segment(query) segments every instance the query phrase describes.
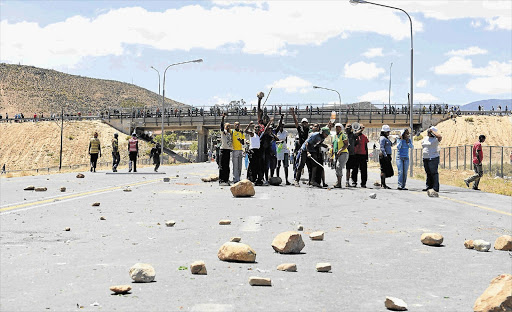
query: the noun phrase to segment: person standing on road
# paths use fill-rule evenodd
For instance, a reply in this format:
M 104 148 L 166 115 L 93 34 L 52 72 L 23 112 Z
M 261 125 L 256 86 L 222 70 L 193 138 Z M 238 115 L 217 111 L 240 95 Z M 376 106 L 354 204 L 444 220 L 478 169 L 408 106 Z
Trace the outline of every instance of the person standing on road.
M 219 167 L 219 185 L 229 186 L 229 179 L 230 169 L 229 167 L 230 155 L 233 148 L 233 134 L 231 129 L 231 125 L 228 123 L 223 123 L 227 114 L 223 113 L 220 127 L 221 135 L 221 141 Z
M 294 185 L 299 186 L 300 179 L 304 166 L 307 166 L 309 175 L 309 180 L 311 180 L 311 162 L 308 157 L 307 158 L 305 154 L 302 158 L 302 153 L 296 149 L 297 155 L 295 169 L 296 167 L 295 176 L 295 180 Z M 290 108 L 297 130 L 298 134 L 299 141 L 299 145 L 301 148 L 308 138 L 309 132 L 309 124 L 307 118 L 302 118 L 300 126 L 299 124 L 293 108 Z
M 427 191 L 432 188 L 434 191 L 439 192 L 439 180 L 438 167 L 440 159 L 439 144 L 442 140 L 442 136 L 436 132 L 438 132 L 437 127 L 431 126 L 427 131 L 427 135 L 422 142 L 423 151 L 422 149 L 424 168 L 427 176 L 426 179 L 426 187 L 421 191 Z
M 136 166 L 137 164 L 138 152 L 139 150 L 137 137 L 135 132 L 134 132 L 129 140 L 128 144 L 129 160 L 129 172 L 132 172 L 132 166 L 133 168 L 133 172 L 137 172 Z
M 249 129 L 254 123 L 251 121 L 247 127 L 246 126 L 245 132 L 248 136 L 249 144 L 249 149 L 248 153 L 249 161 L 249 167 L 247 172 L 248 174 L 247 178 L 257 186 L 263 186 L 263 158 L 261 154 L 260 145 L 260 141 L 262 134 L 259 123 L 256 124 L 253 131 L 249 130 Z
M 353 171 L 352 169 L 351 179 L 353 183 L 353 187 L 357 185 L 358 175 L 358 171 L 361 171 L 361 182 L 360 186 L 363 188 L 366 188 L 367 177 L 368 147 L 369 140 L 363 132 L 365 127 L 361 124 L 355 124 L 359 126 L 357 130 L 354 127 L 354 140 L 355 144 L 354 149 L 354 155 L 355 161 Z
M 484 143 L 486 139 L 485 135 L 480 135 L 477 142 L 474 145 L 472 151 L 473 161 L 472 159 L 473 166 L 475 173 L 474 175 L 464 180 L 467 187 L 470 187 L 470 183 L 474 182 L 473 186 L 473 190 L 480 190 L 478 187 L 480 180 L 483 175 L 483 169 L 482 164 L 483 158 L 482 143 Z
M 112 140 L 112 158 L 113 156 L 112 168 L 113 172 L 117 172 L 117 168 L 119 164 L 120 160 L 119 146 L 118 137 L 118 133 L 116 133 L 115 132 L 114 137 Z
M 160 143 L 156 143 L 156 146 L 151 149 L 150 154 L 150 159 L 153 158 L 153 162 L 155 166 L 154 171 L 154 172 L 158 172 L 158 169 L 160 165 L 161 146 Z
M 413 149 L 413 145 L 409 136 L 409 129 L 405 129 L 401 131 L 401 136 L 400 136 L 397 148 L 397 155 L 396 159 L 398 174 L 398 190 L 407 190 L 406 185 L 407 175 L 409 163 L 409 149 Z
M 334 186 L 334 188 L 342 188 L 342 184 L 343 170 L 345 170 L 346 166 L 349 156 L 347 146 L 348 148 L 348 138 L 344 131 L 343 125 L 340 123 L 335 124 L 336 133 L 333 144 L 333 152 L 335 156 L 335 163 L 336 163 L 335 167 L 337 182 Z
M 381 181 L 381 187 L 385 189 L 391 189 L 386 184 L 385 179 L 393 176 L 394 172 L 391 161 L 392 161 L 392 150 L 391 148 L 393 144 L 391 142 L 388 138 L 391 130 L 388 125 L 383 125 L 381 129 L 381 135 L 379 140 L 380 148 L 379 159 L 381 174 L 380 173 Z
M 305 142 L 301 148 L 301 152 L 303 153 L 302 157 L 307 157 L 311 159 L 312 175 L 310 185 L 316 187 L 322 187 L 322 184 L 323 170 L 321 150 L 320 147 L 324 146 L 323 142 L 330 133 L 330 129 L 327 127 L 323 127 L 320 131 L 315 133 Z
M 243 149 L 244 142 L 245 138 L 243 131 L 240 130 L 240 123 L 235 121 L 234 125 L 234 129 L 232 132 L 232 136 L 233 148 L 231 156 L 232 156 L 233 170 L 233 183 L 236 183 L 240 181 L 241 173 L 242 169 Z
M 354 169 L 356 163 L 355 156 L 355 138 L 351 124 L 347 124 L 345 128 L 345 131 L 347 135 L 349 145 L 348 146 L 349 157 L 347 162 L 346 165 L 346 187 L 356 186 L 355 185 L 355 181 L 351 185 L 349 181 L 349 180 L 351 176 L 351 170 Z
M 283 119 L 284 115 L 282 113 L 281 116 L 278 127 L 277 137 L 280 143 L 278 144 L 277 151 L 277 178 L 280 174 L 281 163 L 284 169 L 286 185 L 290 185 L 290 182 L 288 180 L 289 156 L 290 153 L 287 144 L 288 131 L 284 129 Z
M 92 172 L 96 172 L 96 168 L 97 164 L 98 156 L 101 157 L 101 146 L 100 142 L 98 138 L 98 134 L 99 133 L 95 132 L 94 137 L 90 139 L 89 148 L 88 147 L 88 152 L 90 156 L 90 160 L 91 166 L 90 171 Z

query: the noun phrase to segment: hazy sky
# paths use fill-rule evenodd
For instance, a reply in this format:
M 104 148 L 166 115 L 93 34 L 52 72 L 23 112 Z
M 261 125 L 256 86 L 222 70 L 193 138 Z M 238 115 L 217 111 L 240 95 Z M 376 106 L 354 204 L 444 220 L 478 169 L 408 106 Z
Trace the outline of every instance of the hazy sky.
M 391 61 L 392 103 L 406 103 L 410 76 L 410 31 L 408 17 L 402 12 L 367 4 L 352 5 L 347 1 L 211 1 L 1 1 L 0 5 L 0 62 L 49 68 L 77 75 L 128 82 L 158 92 L 158 75 L 150 66 L 156 67 L 162 76 L 166 66 L 173 63 L 202 58 L 204 62 L 171 67 L 166 74 L 166 96 L 190 105 L 209 105 L 243 99 L 248 103 L 255 102 L 257 92 L 274 88 L 267 103 L 312 103 L 316 104 L 338 102 L 337 93 L 311 88 L 315 85 L 338 90 L 341 94 L 343 104 L 366 100 L 376 103 L 387 103 Z M 400 7 L 412 16 L 414 36 L 414 102 L 461 104 L 487 98 L 512 98 L 512 1 L 454 1 L 386 1 L 374 0 L 378 3 Z

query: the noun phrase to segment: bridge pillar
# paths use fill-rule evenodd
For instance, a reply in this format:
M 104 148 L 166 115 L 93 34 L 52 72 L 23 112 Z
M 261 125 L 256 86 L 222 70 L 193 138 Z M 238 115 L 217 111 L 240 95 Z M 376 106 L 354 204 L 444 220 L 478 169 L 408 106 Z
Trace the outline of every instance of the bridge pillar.
M 197 159 L 196 157 L 197 162 L 204 162 L 208 159 L 207 150 L 208 133 L 208 129 L 202 126 L 198 126 L 197 128 L 198 138 L 198 148 Z

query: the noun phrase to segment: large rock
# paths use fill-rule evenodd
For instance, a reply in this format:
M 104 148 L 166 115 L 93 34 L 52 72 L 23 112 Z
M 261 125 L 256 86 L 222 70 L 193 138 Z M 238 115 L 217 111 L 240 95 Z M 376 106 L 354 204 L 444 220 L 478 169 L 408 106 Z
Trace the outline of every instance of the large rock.
M 284 264 L 280 264 L 277 268 L 277 270 L 284 271 L 292 272 L 296 272 L 297 271 L 297 267 L 295 263 L 282 263 Z
M 442 235 L 438 233 L 423 233 L 421 236 L 421 242 L 426 245 L 435 246 L 440 246 L 442 243 L 444 239 Z
M 129 273 L 131 278 L 136 282 L 140 282 L 144 283 L 153 281 L 156 275 L 156 273 L 154 269 L 150 264 L 142 263 L 136 263 L 135 265 L 130 268 Z
M 132 289 L 130 285 L 114 285 L 116 286 L 111 286 L 110 289 L 112 291 L 116 294 L 125 294 L 129 292 Z
M 317 272 L 327 272 L 331 271 L 331 264 L 329 263 L 317 263 L 316 268 Z
M 490 285 L 484 292 L 475 302 L 473 308 L 474 312 L 501 312 L 512 311 L 512 275 L 508 274 L 501 274 L 495 278 L 491 281 Z
M 230 242 L 225 242 L 220 248 L 218 252 L 218 258 L 223 261 L 246 262 L 255 262 L 256 258 L 256 252 L 248 245 L 242 243 Z
M 387 295 L 385 302 L 385 307 L 390 310 L 397 311 L 406 311 L 407 309 L 407 304 L 402 300 L 398 298 L 392 297 L 388 297 Z
M 279 177 L 270 177 L 268 181 L 270 185 L 277 186 L 281 185 L 282 183 L 282 179 Z
M 270 278 L 257 277 L 251 276 L 249 279 L 249 284 L 252 286 L 272 286 Z
M 491 243 L 483 240 L 476 240 L 472 243 L 474 244 L 474 249 L 481 252 L 488 252 L 491 247 Z
M 511 251 L 512 251 L 512 236 L 508 235 L 503 235 L 499 237 L 498 237 L 495 242 L 494 245 L 494 249 L 498 250 Z
M 292 231 L 287 231 L 289 232 L 284 232 L 277 235 L 272 242 L 272 246 L 274 250 L 282 254 L 291 254 L 300 253 L 305 246 L 301 236 L 298 232 Z
M 206 267 L 204 261 L 194 261 L 190 266 L 190 270 L 192 274 L 203 275 L 207 275 L 207 272 Z
M 255 195 L 255 193 L 254 186 L 252 182 L 246 179 L 244 179 L 231 186 L 230 189 L 234 197 L 250 197 Z

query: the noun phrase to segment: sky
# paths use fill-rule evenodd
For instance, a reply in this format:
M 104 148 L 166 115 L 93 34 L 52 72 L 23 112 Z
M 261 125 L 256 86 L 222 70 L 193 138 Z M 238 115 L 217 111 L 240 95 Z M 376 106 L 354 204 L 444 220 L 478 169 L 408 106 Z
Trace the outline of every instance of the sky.
M 203 58 L 203 63 L 192 63 L 169 67 L 165 76 L 165 96 L 183 103 L 197 106 L 229 103 L 233 100 L 243 100 L 249 104 L 256 103 L 259 90 L 266 94 L 272 89 L 267 104 L 323 104 L 339 102 L 338 94 L 332 91 L 312 88 L 316 86 L 337 90 L 341 95 L 342 103 L 369 101 L 376 104 L 388 103 L 390 78 L 391 82 L 391 103 L 406 104 L 410 90 L 411 50 L 410 25 L 406 13 L 366 3 L 354 5 L 347 0 L 338 1 L 98 1 L 17 1 L 1 0 L 0 5 L 0 62 L 35 66 L 88 77 L 128 82 L 159 93 L 159 75 L 151 66 L 159 71 L 162 81 L 167 65 Z M 398 7 L 408 12 L 412 20 L 414 52 L 414 103 L 444 103 L 459 105 L 482 99 L 512 99 L 512 1 L 453 0 L 449 1 L 405 0 L 374 0 L 375 3 Z

